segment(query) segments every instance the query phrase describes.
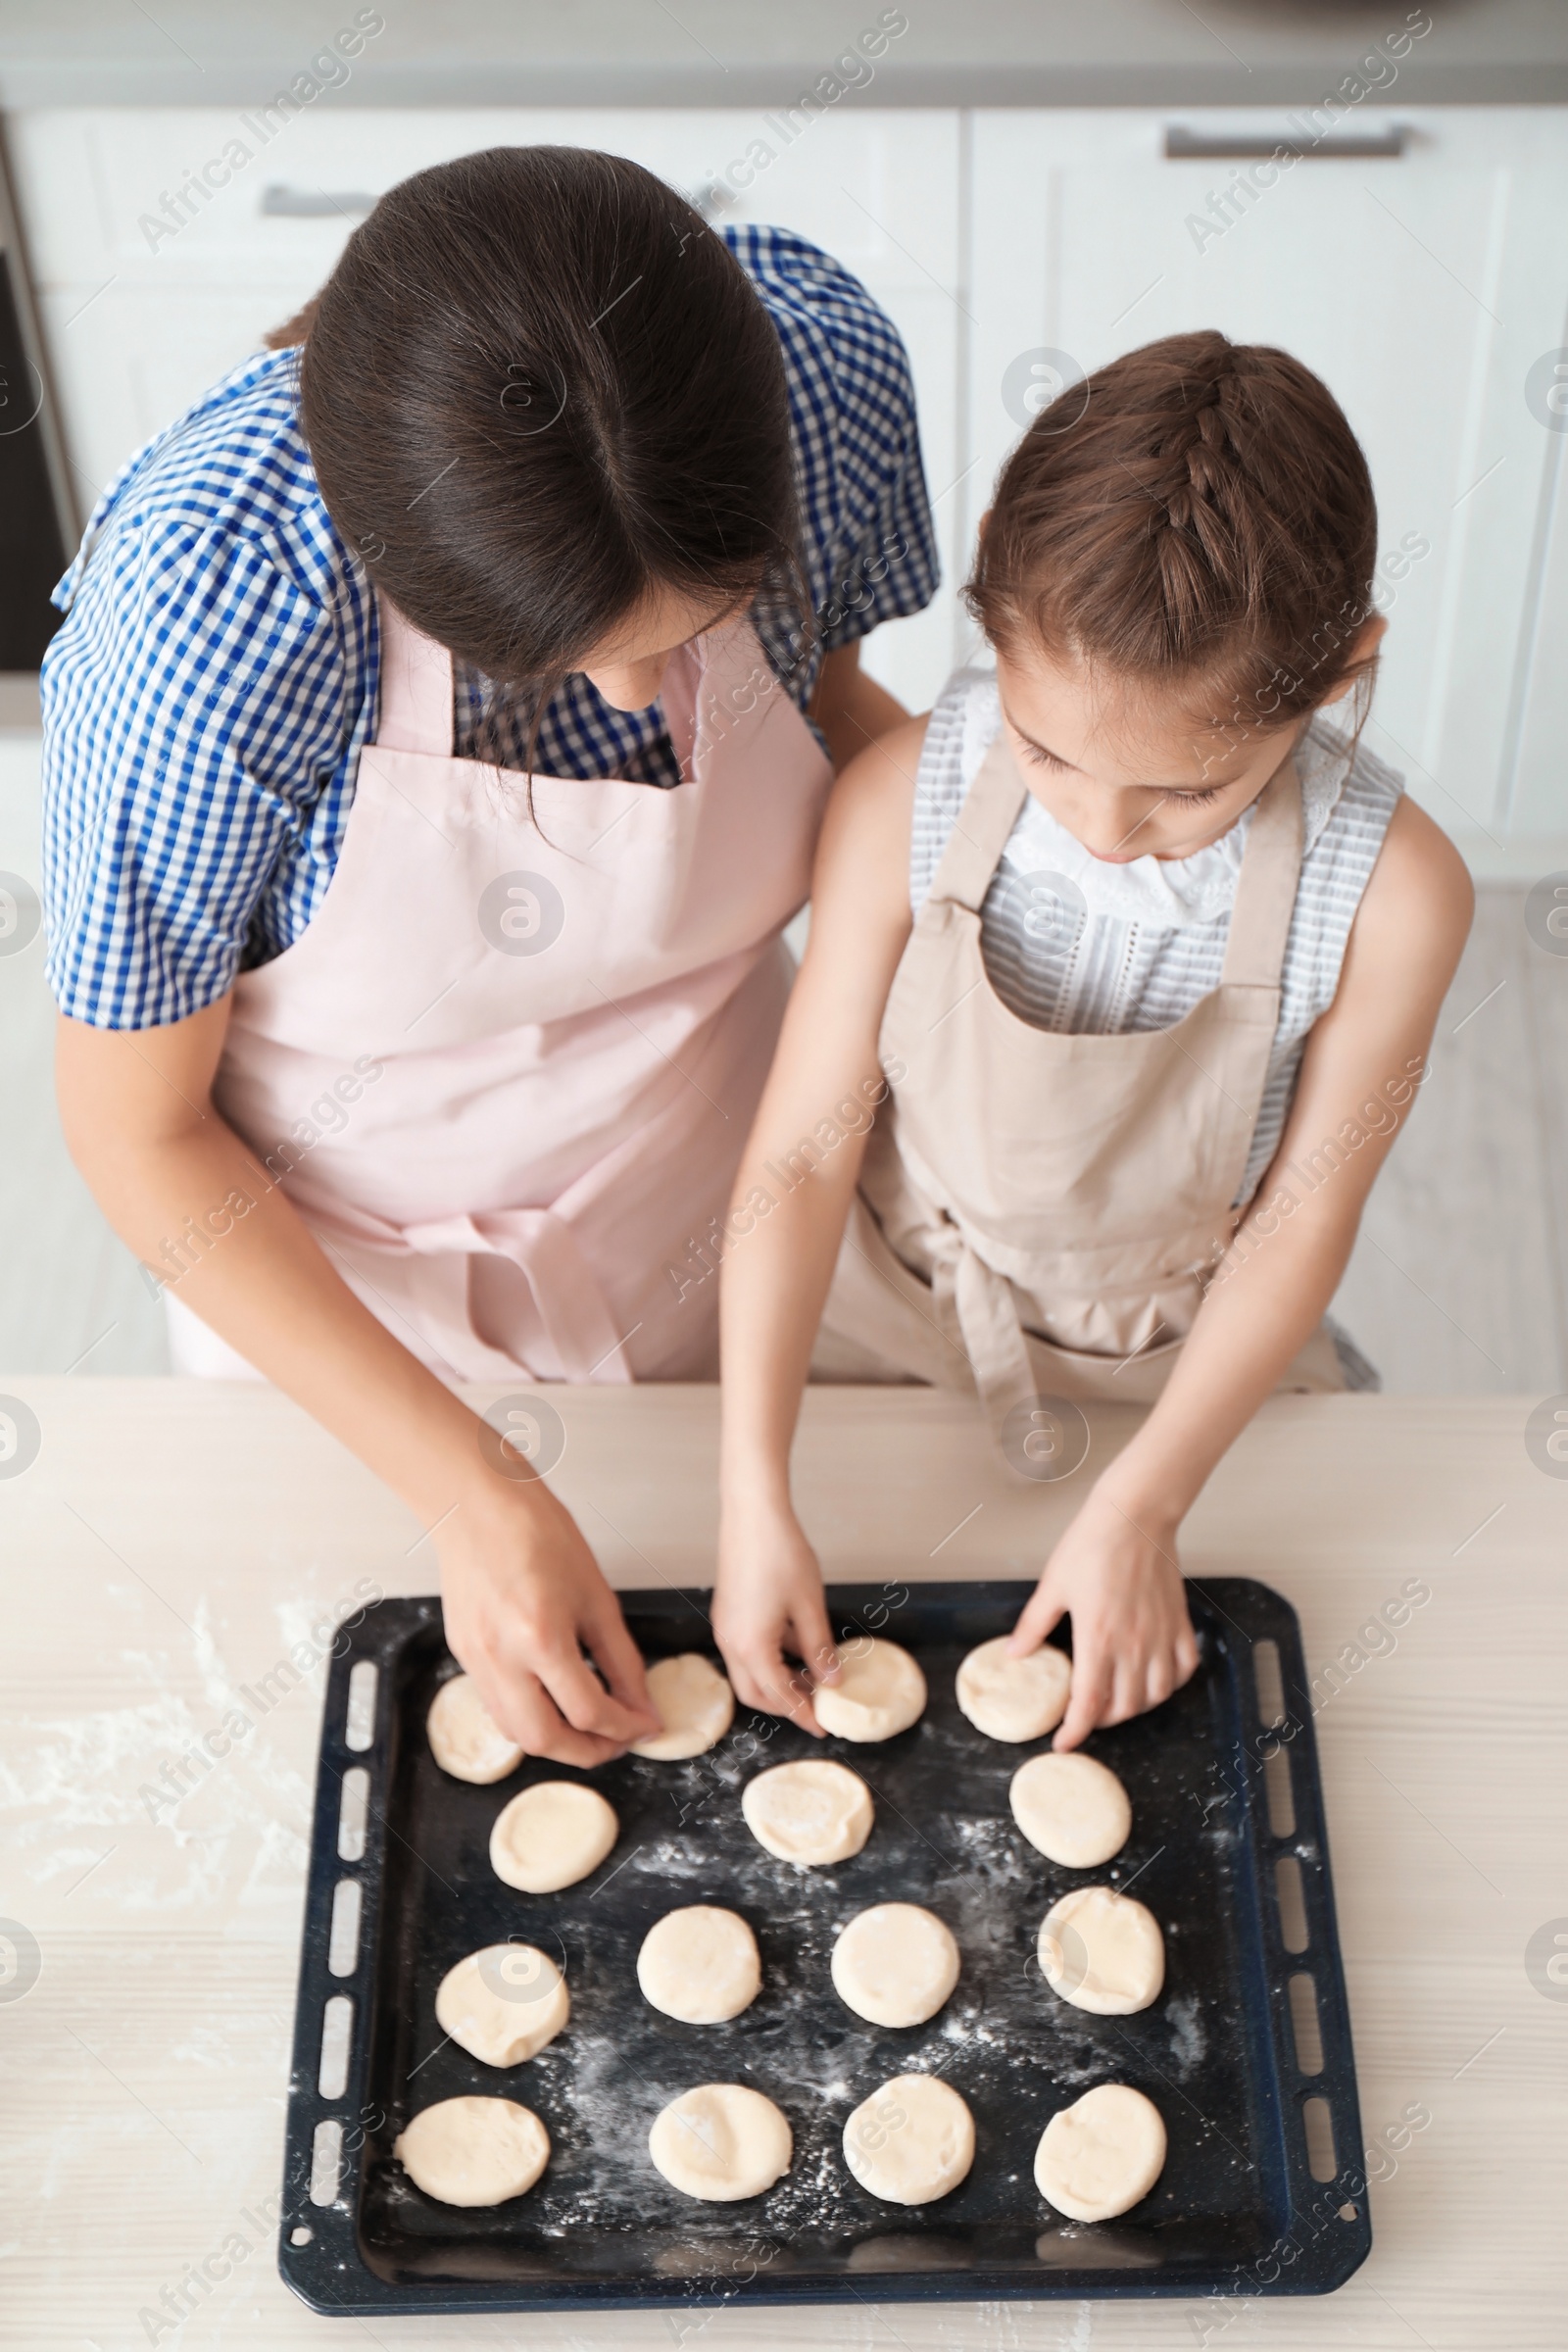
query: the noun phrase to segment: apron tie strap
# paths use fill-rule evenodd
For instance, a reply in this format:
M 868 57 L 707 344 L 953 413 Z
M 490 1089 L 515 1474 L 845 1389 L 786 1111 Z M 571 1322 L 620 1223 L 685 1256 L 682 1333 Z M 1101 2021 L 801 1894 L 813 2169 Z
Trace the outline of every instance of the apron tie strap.
M 999 1432 L 1010 1409 L 1035 1396 L 1036 1383 L 1010 1285 L 976 1252 L 953 1222 L 945 1218 L 932 1243 L 932 1293 L 940 1326 L 961 1348 L 994 1430 Z
M 627 1334 L 618 1334 L 600 1284 L 568 1223 L 550 1209 L 522 1209 L 456 1216 L 401 1229 L 400 1240 L 417 1253 L 491 1253 L 508 1258 L 527 1280 L 537 1310 L 561 1363 L 561 1377 L 570 1383 L 628 1384 L 633 1376 L 623 1349 Z

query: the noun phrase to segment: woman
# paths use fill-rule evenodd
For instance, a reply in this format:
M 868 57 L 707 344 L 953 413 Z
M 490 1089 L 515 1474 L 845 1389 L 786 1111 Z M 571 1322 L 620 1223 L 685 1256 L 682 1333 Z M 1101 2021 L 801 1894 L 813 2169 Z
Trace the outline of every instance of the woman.
M 661 181 L 624 160 L 542 147 L 483 153 L 416 176 L 381 201 L 282 350 L 245 366 L 135 459 L 106 496 L 58 597 L 69 613 L 46 662 L 47 877 L 62 1114 L 72 1151 L 116 1229 L 168 1285 L 176 1369 L 271 1378 L 390 1482 L 428 1527 L 440 1557 L 448 1637 L 498 1720 L 532 1752 L 586 1766 L 614 1753 L 652 1722 L 641 1666 L 587 1543 L 541 1479 L 451 1392 L 456 1380 L 701 1378 L 716 1366 L 714 1291 L 669 1274 L 724 1203 L 781 1018 L 788 969 L 779 932 L 803 901 L 830 768 L 903 714 L 857 667 L 859 634 L 929 600 L 935 574 L 907 368 L 896 333 L 858 285 L 818 251 L 777 230 L 713 233 Z

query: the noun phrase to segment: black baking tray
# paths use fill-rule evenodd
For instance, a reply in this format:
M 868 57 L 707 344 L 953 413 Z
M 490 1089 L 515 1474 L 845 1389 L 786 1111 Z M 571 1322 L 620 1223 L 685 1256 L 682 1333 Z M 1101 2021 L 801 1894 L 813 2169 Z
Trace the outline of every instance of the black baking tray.
M 489 1788 L 458 1783 L 435 1767 L 422 1727 L 435 1689 L 455 1670 L 436 1598 L 378 1602 L 339 1638 L 324 1707 L 288 2108 L 280 2269 L 314 2310 L 350 2315 L 910 2300 L 1322 2293 L 1344 2282 L 1371 2248 L 1349 2023 L 1337 1937 L 1309 1694 L 1296 1613 L 1260 1582 L 1218 1580 L 1188 1586 L 1201 1660 L 1193 1681 L 1158 1709 L 1089 1740 L 1129 1789 L 1134 1830 L 1115 1862 L 1092 1873 L 1060 1870 L 1029 1846 L 1010 1819 L 1007 1786 L 1027 1748 L 984 1740 L 956 1710 L 954 1672 L 968 1648 L 1010 1628 L 1033 1587 L 1015 1583 L 830 1587 L 829 1607 L 841 1636 L 880 1633 L 911 1649 L 928 1676 L 930 1703 L 919 1725 L 884 1744 L 817 1743 L 784 1722 L 744 1713 L 710 1755 L 671 1766 L 629 1757 L 583 1776 L 534 1758 Z M 1140 2086 L 1163 2113 L 1170 2152 L 1152 2195 L 1116 2224 L 1073 2225 L 1044 2205 L 1031 2176 L 1039 2133 L 1055 2109 L 1106 2079 Z M 950 2197 L 916 2210 L 880 2204 L 847 2173 L 841 2132 L 852 2108 L 893 2075 L 940 2069 L 972 2108 L 978 2145 L 971 2175 Z M 791 2171 L 764 2196 L 736 2205 L 696 2204 L 666 2185 L 647 2155 L 652 2118 L 681 2090 L 713 2080 L 750 2082 L 784 2108 L 796 2137 Z M 1164 1928 L 1168 1970 L 1162 1997 L 1140 2016 L 1099 2019 L 1058 2000 L 1033 1959 L 1041 1917 L 1061 1891 L 1095 1881 L 1135 1888 Z M 392 2152 L 409 2116 L 434 2101 L 473 2091 L 516 2097 L 546 2121 L 554 2153 L 537 2188 L 480 2212 L 444 2207 L 413 2186 Z M 894 1897 L 927 1904 L 955 1929 L 964 1965 L 955 1996 L 928 2026 L 901 2032 L 862 2025 L 833 1994 L 828 1962 L 835 1934 L 861 1907 Z M 569 2029 L 527 2066 L 494 2071 L 442 2038 L 432 2008 L 440 1978 L 466 1952 L 513 1936 L 562 1957 L 572 1997 Z M 702 1900 L 740 1910 L 758 1932 L 765 1986 L 753 2007 L 724 2027 L 687 2028 L 653 2011 L 638 1994 L 634 1960 L 647 1928 L 669 1907 Z M 824 1751 L 859 1771 L 876 1794 L 876 1824 L 864 1851 L 841 1866 L 802 1871 L 766 1856 L 743 1825 L 738 1794 L 753 1772 Z M 621 1837 L 599 1872 L 561 1894 L 528 1897 L 502 1885 L 487 1861 L 490 1825 L 518 1788 L 543 1777 L 589 1778 L 616 1807 Z M 704 1591 L 623 1592 L 627 1624 L 646 1656 L 710 1646 Z M 1322 2064 L 1303 2072 L 1293 2032 L 1292 1978 L 1315 2011 Z M 322 2063 L 327 2002 L 351 2003 L 345 2061 Z M 1258 1644 L 1276 1644 L 1284 1708 L 1258 1703 Z M 1276 1865 L 1298 1864 L 1301 1904 L 1288 1950 Z M 1333 2135 L 1326 2159 L 1304 2111 L 1316 2099 Z

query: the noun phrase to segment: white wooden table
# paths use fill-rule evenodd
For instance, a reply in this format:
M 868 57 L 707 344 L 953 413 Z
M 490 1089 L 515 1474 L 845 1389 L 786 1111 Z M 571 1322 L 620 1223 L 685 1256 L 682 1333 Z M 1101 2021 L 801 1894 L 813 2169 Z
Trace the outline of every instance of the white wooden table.
M 2 1382 L 37 1415 L 42 1446 L 28 1469 L 0 1481 L 6 1617 L 2 1912 L 21 1925 L 21 1976 L 0 1984 L 0 2342 L 32 2351 L 304 2345 L 651 2347 L 674 2342 L 669 2316 L 352 2322 L 314 2317 L 279 2282 L 272 2240 L 321 1670 L 308 1676 L 176 1809 L 139 1795 L 368 1576 L 388 1595 L 432 1589 L 431 1551 L 403 1508 L 281 1396 L 249 1386 L 77 1378 Z M 819 2347 L 1274 2346 L 1561 2352 L 1568 2296 L 1564 2197 L 1568 2004 L 1531 1982 L 1526 1946 L 1555 1919 L 1568 1931 L 1568 1482 L 1543 1474 L 1523 1444 L 1530 1399 L 1276 1399 L 1223 1465 L 1189 1523 L 1185 1563 L 1193 1573 L 1258 1575 L 1299 1608 L 1312 1672 L 1340 1657 L 1345 1681 L 1316 1714 L 1367 2140 L 1419 2105 L 1432 2120 L 1377 2165 L 1372 2259 L 1336 2297 L 1215 2303 L 939 2305 L 682 2315 L 709 2352 L 784 2344 L 806 2329 Z M 831 1577 L 1030 1574 L 1080 1484 L 1033 1489 L 994 1466 L 970 1411 L 929 1392 L 813 1390 L 797 1454 L 805 1516 Z M 556 1391 L 569 1440 L 557 1480 L 617 1585 L 710 1578 L 717 1415 L 710 1389 Z M 1347 1643 L 1412 1578 L 1431 1590 L 1381 1655 Z M 1133 1416 L 1094 1415 L 1094 1459 L 1115 1448 Z M 42 1971 L 20 1998 L 31 1945 Z

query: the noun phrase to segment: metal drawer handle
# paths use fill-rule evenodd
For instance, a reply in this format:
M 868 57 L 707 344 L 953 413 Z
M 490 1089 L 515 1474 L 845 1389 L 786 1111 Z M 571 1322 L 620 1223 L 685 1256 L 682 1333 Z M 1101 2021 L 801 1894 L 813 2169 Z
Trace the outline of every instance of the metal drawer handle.
M 1273 136 L 1261 133 L 1204 133 L 1171 123 L 1164 131 L 1165 160 L 1242 160 L 1269 158 L 1281 153 L 1297 160 L 1399 160 L 1406 151 L 1408 130 L 1399 124 L 1384 132 L 1321 137 L 1303 136 L 1298 128 Z
M 331 193 L 321 190 L 303 190 L 272 182 L 264 189 L 259 208 L 263 216 L 298 219 L 327 218 L 337 216 L 368 214 L 379 200 L 375 195 L 362 191 Z

